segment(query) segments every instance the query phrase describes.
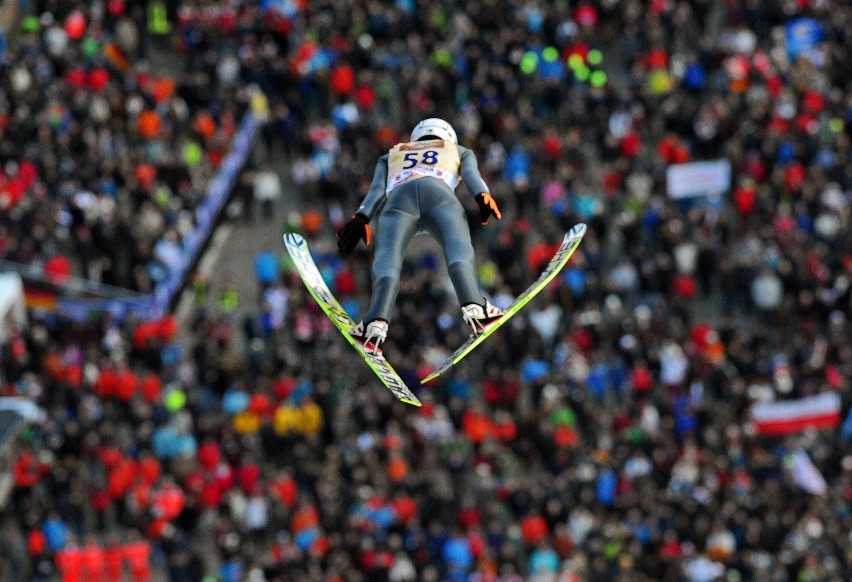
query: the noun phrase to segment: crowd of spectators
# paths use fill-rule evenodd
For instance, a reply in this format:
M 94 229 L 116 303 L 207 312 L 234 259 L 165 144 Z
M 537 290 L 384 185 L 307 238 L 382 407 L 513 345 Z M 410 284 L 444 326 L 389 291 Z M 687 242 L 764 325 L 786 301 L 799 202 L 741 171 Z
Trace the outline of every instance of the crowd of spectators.
M 583 220 L 590 230 L 561 278 L 445 378 L 419 389 L 421 379 L 465 337 L 435 246 L 424 243 L 409 258 L 385 353 L 425 404 L 417 409 L 397 402 L 358 360 L 310 298 L 285 256 L 258 256 L 259 305 L 244 322 L 234 320 L 234 290 L 199 278 L 192 282 L 196 303 L 186 342 L 178 343 L 174 317 L 152 322 L 100 320 L 72 324 L 54 316 L 35 318 L 0 353 L 4 393 L 30 396 L 49 413 L 45 425 L 27 430 L 16 442 L 15 489 L 2 517 L 1 561 L 34 580 L 118 580 L 125 569 L 131 580 L 314 581 L 563 581 L 716 580 L 843 581 L 852 576 L 852 417 L 847 417 L 852 366 L 852 233 L 849 182 L 849 7 L 831 0 L 729 3 L 711 1 L 471 2 L 196 2 L 178 5 L 170 48 L 185 57 L 196 90 L 230 77 L 232 90 L 256 85 L 270 103 L 259 141 L 301 192 L 302 211 L 286 225 L 306 233 L 329 284 L 355 317 L 369 299 L 369 249 L 346 260 L 336 256 L 333 232 L 366 191 L 376 158 L 425 116 L 445 117 L 479 157 L 482 173 L 504 211 L 504 220 L 482 229 L 467 198 L 483 287 L 497 304 L 509 302 L 534 278 L 567 227 Z M 44 153 L 17 156 L 18 175 L 30 158 L 46 187 L 18 212 L 42 207 L 27 226 L 3 223 L 42 245 L 22 261 L 74 240 L 82 259 L 79 231 L 51 238 L 64 186 L 91 188 L 95 199 L 110 200 L 99 170 L 67 139 L 35 139 L 40 148 L 57 148 L 54 175 Z M 749 415 L 754 402 L 800 398 L 828 392 L 841 395 L 840 425 L 775 437 L 758 434 Z M 666 170 L 671 164 L 719 158 L 732 162 L 734 184 L 724 199 L 671 200 L 666 193 Z M 40 47 L 32 63 L 82 60 L 80 39 L 51 61 L 44 30 L 21 37 L 21 47 Z M 124 103 L 101 130 L 140 145 Z M 71 92 L 71 105 L 98 97 L 54 73 L 43 94 Z M 114 100 L 149 99 L 134 71 L 112 87 Z M 125 173 L 125 200 L 152 203 Z M 4 133 L 3 149 L 32 141 Z M 9 95 L 10 112 L 34 105 Z M 173 146 L 189 135 L 187 129 L 168 134 Z M 205 111 L 208 94 L 186 108 Z
M 49 279 L 62 284 L 69 275 L 148 294 L 175 263 L 182 240 L 194 226 L 193 211 L 206 193 L 209 180 L 227 152 L 247 98 L 238 91 L 235 78 L 212 74 L 199 64 L 188 65 L 175 74 L 167 67 L 152 67 L 153 44 L 159 40 L 148 31 L 141 4 L 122 0 L 106 2 L 30 2 L 32 11 L 22 17 L 3 56 L 0 90 L 0 210 L 0 259 L 43 269 Z

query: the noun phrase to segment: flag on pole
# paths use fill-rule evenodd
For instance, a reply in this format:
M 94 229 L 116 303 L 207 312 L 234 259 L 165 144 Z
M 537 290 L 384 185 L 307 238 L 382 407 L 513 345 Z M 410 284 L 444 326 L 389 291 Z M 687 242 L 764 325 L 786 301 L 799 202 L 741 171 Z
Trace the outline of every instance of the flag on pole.
M 816 495 L 822 495 L 827 491 L 828 487 L 824 478 L 805 451 L 801 449 L 797 449 L 788 456 L 788 467 L 794 482 L 806 492 Z
M 756 403 L 752 408 L 751 415 L 757 434 L 770 436 L 777 435 L 784 435 L 803 431 L 809 428 L 823 429 L 837 426 L 840 422 L 840 396 L 834 392 L 828 392 L 813 396 L 792 400 Z

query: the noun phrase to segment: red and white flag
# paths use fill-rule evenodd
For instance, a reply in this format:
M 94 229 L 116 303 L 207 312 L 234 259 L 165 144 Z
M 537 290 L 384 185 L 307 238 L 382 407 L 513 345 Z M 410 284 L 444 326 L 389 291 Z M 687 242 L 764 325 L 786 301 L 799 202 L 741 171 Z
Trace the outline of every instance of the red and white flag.
M 818 395 L 792 400 L 758 403 L 753 406 L 751 412 L 754 425 L 757 433 L 761 435 L 783 435 L 803 431 L 809 428 L 819 429 L 836 427 L 840 422 L 840 410 L 841 400 L 839 395 L 834 392 L 827 392 Z

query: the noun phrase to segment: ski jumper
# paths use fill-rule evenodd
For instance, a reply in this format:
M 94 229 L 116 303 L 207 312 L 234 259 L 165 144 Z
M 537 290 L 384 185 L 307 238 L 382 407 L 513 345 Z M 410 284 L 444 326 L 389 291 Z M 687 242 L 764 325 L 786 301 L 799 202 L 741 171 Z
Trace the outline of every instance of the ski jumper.
M 447 140 L 438 139 L 397 144 L 378 161 L 369 191 L 357 212 L 371 219 L 377 216 L 374 259 L 372 265 L 373 289 L 370 306 L 363 321 L 378 319 L 389 321 L 400 286 L 400 272 L 407 247 L 414 235 L 423 232 L 429 233 L 442 247 L 451 280 L 461 305 L 483 302 L 475 274 L 474 252 L 464 209 L 454 191 L 461 179 L 473 195 L 490 192 L 479 172 L 476 157 L 472 150 Z

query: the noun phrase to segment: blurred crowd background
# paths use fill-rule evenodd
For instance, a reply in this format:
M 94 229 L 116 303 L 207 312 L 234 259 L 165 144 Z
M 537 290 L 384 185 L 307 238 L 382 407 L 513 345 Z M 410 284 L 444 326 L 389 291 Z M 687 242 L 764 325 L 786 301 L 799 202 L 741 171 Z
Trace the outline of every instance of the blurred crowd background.
M 0 579 L 12 581 L 367 581 L 412 582 L 739 581 L 839 582 L 852 579 L 852 344 L 852 250 L 850 160 L 852 11 L 840 0 L 369 1 L 213 0 L 4 1 L 0 59 L 0 257 L 5 264 L 36 266 L 54 286 L 77 279 L 145 295 L 167 275 L 245 114 L 261 124 L 221 224 L 234 232 L 219 261 L 188 276 L 181 309 L 155 320 L 104 313 L 72 318 L 31 299 L 26 324 L 12 327 L 0 349 L 0 396 L 30 398 L 46 415 L 16 436 L 6 453 L 11 483 L 0 513 Z M 470 194 L 460 188 L 474 238 L 481 286 L 497 305 L 506 305 L 534 280 L 569 227 L 583 221 L 590 229 L 571 263 L 548 289 L 446 377 L 420 388 L 419 384 L 466 336 L 438 246 L 419 237 L 410 251 L 385 354 L 425 404 L 419 409 L 396 402 L 312 302 L 280 245 L 280 233 L 295 229 L 307 237 L 325 278 L 355 320 L 368 304 L 371 249 L 361 247 L 350 259 L 337 256 L 334 235 L 366 192 L 377 158 L 426 117 L 444 117 L 478 156 L 481 171 L 503 211 L 504 220 L 482 227 Z M 667 170 L 675 164 L 727 159 L 733 172 L 724 195 L 673 198 L 667 190 Z M 807 402 L 824 402 L 819 429 L 799 421 Z M 755 403 L 784 417 L 775 430 L 754 421 Z

